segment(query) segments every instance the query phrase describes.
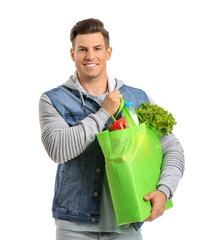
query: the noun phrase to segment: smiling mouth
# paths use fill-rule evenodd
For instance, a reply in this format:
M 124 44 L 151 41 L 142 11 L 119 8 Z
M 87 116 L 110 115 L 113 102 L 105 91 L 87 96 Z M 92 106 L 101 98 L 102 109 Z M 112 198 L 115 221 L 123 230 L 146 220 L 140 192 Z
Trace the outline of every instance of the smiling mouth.
M 83 65 L 89 68 L 93 68 L 97 66 L 99 64 L 93 63 L 87 63 Z

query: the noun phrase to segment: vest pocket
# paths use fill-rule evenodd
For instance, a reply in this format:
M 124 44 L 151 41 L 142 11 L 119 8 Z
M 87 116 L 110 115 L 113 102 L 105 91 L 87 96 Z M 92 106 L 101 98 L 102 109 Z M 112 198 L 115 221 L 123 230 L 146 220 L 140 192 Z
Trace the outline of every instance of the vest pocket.
M 58 187 L 56 194 L 56 202 L 62 206 L 67 206 L 67 200 L 68 202 L 66 195 L 67 197 L 68 189 L 68 177 L 69 179 L 68 173 L 64 166 L 64 164 L 60 170 L 59 174 Z

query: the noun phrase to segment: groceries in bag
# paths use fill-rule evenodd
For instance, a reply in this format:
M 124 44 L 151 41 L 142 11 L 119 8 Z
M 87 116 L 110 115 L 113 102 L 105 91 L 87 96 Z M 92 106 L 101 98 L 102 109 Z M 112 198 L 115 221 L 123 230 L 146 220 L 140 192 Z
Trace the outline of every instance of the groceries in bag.
M 176 121 L 172 114 L 165 110 L 161 107 L 157 105 L 151 104 L 150 102 L 148 103 L 141 103 L 140 107 L 136 110 L 137 113 L 139 117 L 141 123 L 145 122 L 145 123 L 158 132 L 162 133 L 161 134 L 161 136 L 171 134 L 173 129 L 173 126 L 176 125 Z
M 121 118 L 117 120 L 112 124 L 111 123 L 110 130 L 110 131 L 121 130 L 125 129 L 126 128 L 126 124 L 124 119 L 122 118 Z
M 139 125 L 139 122 L 138 117 L 134 108 L 133 107 L 133 102 L 125 102 L 124 105 L 130 114 L 136 125 Z M 128 128 L 132 127 L 131 126 L 131 125 L 127 119 L 127 118 L 123 112 L 122 117 L 125 121 L 127 129 Z

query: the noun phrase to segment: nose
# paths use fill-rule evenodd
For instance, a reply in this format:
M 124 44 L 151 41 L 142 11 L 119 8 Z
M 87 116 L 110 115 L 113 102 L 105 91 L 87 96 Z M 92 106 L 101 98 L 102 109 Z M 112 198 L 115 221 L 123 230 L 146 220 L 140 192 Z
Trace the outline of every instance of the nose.
M 94 52 L 93 50 L 89 50 L 87 53 L 86 58 L 88 60 L 94 60 L 95 59 Z

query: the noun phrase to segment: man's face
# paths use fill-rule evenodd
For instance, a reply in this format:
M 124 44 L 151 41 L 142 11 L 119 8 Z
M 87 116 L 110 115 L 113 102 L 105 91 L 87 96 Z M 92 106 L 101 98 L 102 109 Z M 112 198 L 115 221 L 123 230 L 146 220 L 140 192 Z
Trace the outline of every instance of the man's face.
M 78 74 L 78 77 L 84 79 L 90 79 L 107 76 L 106 75 L 106 61 L 110 59 L 112 51 L 113 50 L 109 47 L 107 50 L 106 48 L 104 40 L 102 33 L 92 33 L 88 34 L 78 34 L 76 37 L 74 46 L 75 47 L 70 50 L 72 59 L 75 63 Z

